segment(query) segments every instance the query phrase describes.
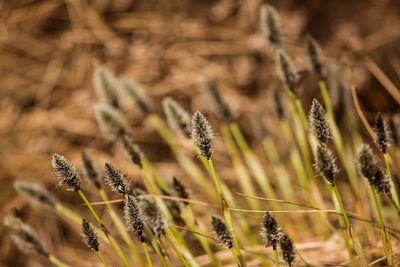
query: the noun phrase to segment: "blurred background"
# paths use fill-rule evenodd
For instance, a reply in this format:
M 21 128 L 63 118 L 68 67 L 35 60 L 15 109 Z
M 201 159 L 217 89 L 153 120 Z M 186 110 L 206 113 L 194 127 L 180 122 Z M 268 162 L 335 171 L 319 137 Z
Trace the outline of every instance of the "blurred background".
M 94 66 L 104 64 L 117 75 L 125 76 L 142 85 L 156 112 L 165 119 L 160 101 L 166 96 L 172 97 L 190 112 L 200 110 L 206 113 L 217 130 L 218 121 L 209 112 L 200 86 L 205 75 L 217 81 L 236 119 L 252 147 L 257 145 L 257 132 L 251 122 L 261 110 L 267 119 L 274 111 L 270 91 L 279 85 L 276 72 L 274 51 L 260 30 L 259 9 L 263 0 L 56 0 L 46 1 L 14 0 L 0 2 L 0 182 L 0 211 L 5 216 L 13 210 L 36 229 L 48 248 L 63 259 L 68 255 L 87 255 L 75 266 L 89 266 L 90 258 L 96 259 L 81 243 L 80 236 L 61 218 L 48 211 L 31 206 L 14 191 L 12 184 L 15 179 L 39 182 L 60 199 L 72 206 L 80 205 L 79 199 L 71 192 L 58 188 L 51 169 L 50 160 L 53 153 L 63 154 L 79 166 L 82 149 L 93 157 L 101 168 L 104 161 L 118 164 L 136 184 L 141 184 L 140 174 L 123 155 L 121 148 L 100 134 L 93 116 L 93 105 L 99 101 L 93 87 L 92 77 Z M 391 114 L 397 112 L 398 105 L 381 84 L 376 66 L 383 71 L 396 87 L 400 87 L 400 2 L 396 0 L 278 0 L 268 2 L 278 10 L 283 31 L 285 51 L 292 57 L 301 78 L 301 86 L 298 93 L 307 113 L 313 97 L 319 97 L 316 79 L 310 72 L 304 49 L 304 39 L 310 33 L 321 45 L 330 70 L 339 76 L 344 92 L 341 97 L 331 91 L 333 98 L 346 97 L 347 105 L 338 107 L 337 114 L 353 109 L 349 85 L 356 85 L 360 103 L 371 122 L 377 111 Z M 171 151 L 146 119 L 146 115 L 126 99 L 122 99 L 122 105 L 131 126 L 134 138 L 162 175 L 170 180 L 174 174 L 184 178 L 184 172 L 175 162 Z M 22 257 L 1 223 L 0 230 L 0 266 L 43 266 L 49 263 L 39 257 Z M 216 136 L 217 147 L 216 164 L 227 183 L 236 184 L 224 146 L 220 143 L 218 130 Z M 272 118 L 268 125 L 269 133 L 277 137 Z M 195 197 L 202 199 L 201 195 L 197 196 L 193 185 L 192 190 Z M 86 187 L 92 186 L 84 181 Z

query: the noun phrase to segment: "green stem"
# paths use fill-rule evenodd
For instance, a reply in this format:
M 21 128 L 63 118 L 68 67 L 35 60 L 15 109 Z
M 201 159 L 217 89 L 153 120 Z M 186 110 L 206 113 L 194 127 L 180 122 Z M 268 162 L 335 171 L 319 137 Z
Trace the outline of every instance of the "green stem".
M 393 195 L 391 194 L 389 195 L 387 195 L 387 196 L 391 202 L 392 204 L 395 208 L 399 217 L 400 217 L 400 208 L 399 206 L 393 197 Z
M 275 261 L 275 263 L 276 267 L 279 267 L 279 262 L 278 253 L 276 248 L 273 249 L 273 250 Z
M 238 267 L 242 267 L 243 266 L 234 248 L 231 248 L 231 251 L 234 257 L 236 262 L 238 265 Z
M 117 253 L 123 262 L 125 266 L 130 266 L 123 253 L 121 249 L 115 239 L 111 236 L 109 232 L 97 214 L 94 210 L 92 206 L 85 196 L 81 190 L 78 190 L 78 192 L 81 197 L 92 213 L 96 220 L 99 224 L 100 225 L 102 230 L 106 236 L 109 241 L 111 245 Z
M 187 267 L 189 266 L 186 261 L 177 248 L 172 240 L 170 239 L 168 235 L 164 235 L 164 237 L 165 237 L 167 241 L 175 252 L 183 264 Z
M 58 267 L 62 267 L 67 266 L 59 260 L 54 256 L 50 254 L 48 256 L 49 261 L 54 264 L 54 265 Z
M 151 260 L 147 249 L 146 244 L 145 242 L 142 242 L 143 249 L 145 253 L 147 261 L 150 267 L 151 267 L 153 266 Z
M 306 130 L 310 129 L 309 128 L 308 122 L 303 108 L 299 99 L 296 96 L 295 101 L 295 105 L 299 114 L 301 120 L 304 128 Z
M 105 260 L 103 256 L 100 251 L 97 251 L 97 253 L 100 259 L 105 267 L 108 267 L 108 265 Z
M 397 193 L 394 186 L 393 177 L 391 171 L 387 153 L 385 153 L 383 154 L 387 170 L 388 174 L 389 174 L 391 186 L 391 190 L 390 197 L 388 196 L 392 204 L 395 208 L 399 216 L 400 216 L 400 210 L 399 206 L 395 200 L 395 199 L 399 199 L 397 195 Z

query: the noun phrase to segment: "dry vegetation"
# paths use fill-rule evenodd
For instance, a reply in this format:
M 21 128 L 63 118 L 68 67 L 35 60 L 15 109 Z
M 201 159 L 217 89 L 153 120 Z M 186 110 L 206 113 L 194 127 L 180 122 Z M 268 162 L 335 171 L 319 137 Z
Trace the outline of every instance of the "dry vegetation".
M 93 106 L 100 101 L 93 87 L 93 70 L 99 64 L 105 65 L 118 76 L 126 77 L 142 85 L 155 113 L 165 120 L 161 102 L 165 96 L 171 97 L 190 113 L 200 109 L 206 116 L 215 132 L 215 152 L 213 158 L 216 171 L 233 192 L 243 192 L 220 129 L 221 121 L 212 111 L 203 93 L 202 83 L 205 76 L 216 80 L 237 124 L 270 178 L 276 198 L 309 204 L 309 196 L 304 193 L 290 161 L 291 150 L 296 146 L 296 141 L 283 139 L 280 121 L 276 113 L 273 91 L 282 86 L 276 73 L 276 53 L 260 30 L 260 0 L 182 1 L 144 0 L 56 0 L 48 1 L 17 0 L 0 2 L 0 71 L 1 75 L 0 116 L 0 205 L 3 216 L 14 214 L 34 228 L 49 251 L 72 266 L 91 266 L 100 260 L 82 244 L 79 226 L 52 211 L 29 203 L 15 192 L 12 182 L 19 180 L 39 182 L 67 206 L 94 222 L 89 212 L 74 192 L 57 188 L 50 162 L 52 153 L 62 154 L 82 170 L 81 155 L 82 149 L 93 158 L 101 171 L 105 161 L 113 164 L 130 178 L 132 187 L 145 188 L 140 170 L 125 157 L 122 145 L 100 133 L 93 114 Z M 350 86 L 356 86 L 360 107 L 372 126 L 378 111 L 386 118 L 393 117 L 394 124 L 399 127 L 398 115 L 400 75 L 400 4 L 394 0 L 354 1 L 267 1 L 277 9 L 282 26 L 285 52 L 294 60 L 300 79 L 298 95 L 307 114 L 314 97 L 322 100 L 316 77 L 310 71 L 304 49 L 305 37 L 309 33 L 321 44 L 330 74 L 328 85 L 338 124 L 351 158 L 356 156 L 356 148 L 363 142 L 370 143 L 376 153 L 380 155 L 367 130 L 355 111 Z M 322 221 L 319 212 L 296 213 L 287 211 L 306 208 L 260 200 L 261 210 L 280 210 L 284 212 L 274 214 L 294 241 L 299 254 L 294 266 L 329 266 L 350 265 L 335 213 L 327 216 L 338 232 L 329 234 L 315 226 Z M 175 175 L 191 190 L 191 199 L 213 204 L 209 207 L 192 203 L 197 219 L 205 224 L 206 234 L 211 235 L 210 216 L 218 214 L 223 218 L 217 199 L 213 203 L 176 161 L 174 154 L 155 128 L 148 116 L 126 97 L 120 97 L 121 107 L 129 123 L 134 140 L 164 179 L 169 183 Z M 358 175 L 360 194 L 353 194 L 344 169 L 338 158 L 340 173 L 337 181 L 346 210 L 377 222 L 375 207 L 370 206 L 365 179 Z M 4 266 L 49 266 L 47 259 L 39 256 L 24 256 L 13 243 L 8 229 L 0 225 L 0 263 Z M 370 266 L 385 266 L 379 230 L 364 222 L 353 220 Z M 250 267 L 252 263 L 258 266 L 260 258 L 251 254 L 257 252 L 268 257 L 270 266 L 274 266 L 272 250 L 266 247 L 258 232 L 262 213 L 243 213 L 260 244 L 254 247 L 241 229 L 237 231 Z M 210 262 L 191 232 L 180 230 L 198 263 Z M 388 154 L 394 177 L 400 175 L 399 138 L 395 137 Z M 400 231 L 399 220 L 389 202 L 380 196 L 386 224 Z M 283 169 L 288 172 L 295 194 L 287 199 L 279 181 Z M 261 144 L 266 140 L 273 140 L 281 159 L 278 163 L 267 156 Z M 231 253 L 211 243 L 218 259 L 226 266 L 235 264 Z M 322 178 L 316 177 L 318 187 L 324 200 L 322 208 L 335 209 Z M 93 185 L 84 179 L 81 187 L 91 202 L 101 201 Z M 202 168 L 188 141 L 179 135 L 180 146 L 198 166 Z M 109 263 L 120 264 L 118 257 L 108 245 L 104 245 L 103 255 Z M 391 236 L 395 264 L 400 262 L 400 240 Z M 247 198 L 236 194 L 237 208 L 249 209 Z M 102 205 L 95 207 L 107 226 L 112 224 Z M 288 103 L 284 101 L 285 117 L 290 118 Z M 122 198 L 106 189 L 111 200 Z M 255 192 L 258 197 L 270 197 L 260 189 Z M 343 86 L 340 94 L 335 77 L 339 77 Z M 267 131 L 260 129 L 260 112 Z M 114 204 L 118 213 L 122 215 L 122 205 Z M 157 257 L 152 253 L 153 264 L 160 266 Z M 379 155 L 380 165 L 384 167 L 383 157 Z M 235 218 L 235 227 L 240 228 Z

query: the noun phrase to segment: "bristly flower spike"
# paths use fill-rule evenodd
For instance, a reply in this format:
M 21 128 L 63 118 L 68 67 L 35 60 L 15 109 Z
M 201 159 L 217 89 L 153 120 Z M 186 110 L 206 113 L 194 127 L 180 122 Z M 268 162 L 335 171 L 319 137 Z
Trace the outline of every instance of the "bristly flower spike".
M 331 139 L 331 135 L 326 111 L 317 99 L 314 98 L 312 102 L 312 103 L 309 115 L 309 122 L 310 128 L 314 135 L 321 144 L 326 145 L 329 140 Z
M 287 56 L 285 52 L 281 50 L 277 50 L 277 63 L 278 73 L 282 82 L 286 85 L 291 92 L 295 94 L 296 89 L 297 85 L 297 73 L 290 58 Z
M 232 118 L 232 115 L 228 105 L 227 104 L 223 98 L 222 93 L 221 95 L 220 90 L 215 81 L 208 78 L 205 78 L 203 82 L 203 86 L 207 100 L 209 104 L 211 109 L 221 120 L 228 121 Z
M 143 234 L 143 229 L 144 227 L 143 222 L 141 218 L 141 212 L 139 207 L 139 203 L 135 198 L 133 195 L 128 195 L 128 198 L 124 200 L 124 218 L 125 218 L 128 229 L 130 231 L 134 232 L 138 237 L 142 243 L 146 241 L 145 240 Z
M 273 47 L 278 48 L 282 47 L 282 35 L 280 27 L 279 19 L 276 11 L 275 8 L 270 5 L 267 4 L 261 5 L 260 16 L 261 29 L 265 36 Z
M 387 150 L 391 143 L 391 139 L 389 130 L 387 124 L 380 113 L 379 112 L 376 119 L 375 130 L 374 128 L 376 135 L 376 141 L 379 146 L 379 147 L 383 154 L 386 154 Z
M 233 245 L 233 237 L 232 233 L 225 223 L 220 219 L 214 216 L 212 216 L 212 224 L 214 236 L 221 244 L 224 248 L 232 249 Z
M 127 135 L 123 135 L 121 139 L 125 151 L 131 161 L 135 164 L 139 166 L 139 168 L 142 168 L 142 153 L 138 145 L 134 143 L 132 139 Z
M 312 69 L 314 73 L 315 73 L 319 80 L 323 80 L 325 77 L 325 73 L 326 71 L 324 65 L 324 61 L 322 52 L 320 47 L 316 40 L 310 36 L 307 36 L 306 41 L 306 50 L 309 62 Z
M 120 78 L 120 83 L 122 87 L 126 93 L 136 104 L 141 110 L 143 113 L 148 114 L 152 112 L 152 109 L 149 101 L 145 96 L 142 87 L 137 84 L 129 79 L 125 78 Z
M 295 259 L 296 255 L 295 248 L 293 243 L 290 237 L 285 233 L 284 233 L 280 240 L 280 245 L 282 252 L 283 258 L 285 261 L 289 266 L 293 266 L 293 263 Z
M 101 187 L 100 175 L 95 166 L 91 158 L 83 151 L 82 151 L 81 155 L 83 166 L 83 170 L 84 168 L 85 175 L 96 187 L 96 188 L 100 189 Z
M 59 182 L 59 185 L 64 185 L 73 189 L 76 191 L 80 190 L 80 179 L 78 174 L 75 169 L 74 165 L 70 162 L 63 156 L 57 154 L 53 154 L 52 161 L 52 166 L 57 177 Z
M 30 182 L 22 181 L 17 181 L 19 180 L 15 181 L 14 182 L 14 187 L 17 192 L 22 195 L 30 201 L 36 204 L 47 205 L 45 206 L 55 207 L 57 204 L 56 200 L 41 186 L 39 184 Z
M 90 248 L 95 251 L 99 251 L 100 245 L 100 244 L 96 231 L 94 227 L 90 222 L 83 218 L 82 221 L 82 235 L 84 244 L 85 244 Z
M 192 132 L 191 136 L 193 140 L 195 145 L 199 148 L 200 152 L 206 159 L 210 159 L 213 153 L 214 148 L 213 139 L 213 134 L 212 129 L 207 120 L 201 112 L 196 111 L 192 118 Z
M 162 105 L 168 121 L 169 126 L 175 131 L 179 131 L 184 135 L 189 138 L 191 133 L 190 116 L 177 102 L 172 99 L 168 97 L 167 97 L 163 99 Z
M 185 199 L 189 199 L 190 197 L 188 190 L 187 191 L 186 187 L 178 178 L 174 177 L 173 178 L 173 183 L 172 185 L 175 192 L 178 197 L 181 198 Z M 186 205 L 187 205 L 190 203 L 186 201 L 182 202 Z
M 142 212 L 143 218 L 146 225 L 150 228 L 157 239 L 158 239 L 162 236 L 161 235 L 165 233 L 165 229 L 168 227 L 168 223 L 166 219 L 158 207 L 153 199 L 149 197 L 141 197 L 140 200 L 140 209 Z
M 263 216 L 263 220 L 261 226 L 261 235 L 264 239 L 267 247 L 272 246 L 273 250 L 277 250 L 277 245 L 279 241 L 283 234 L 281 227 L 274 217 L 267 211 Z
M 101 130 L 106 134 L 108 134 L 114 137 L 119 137 L 127 132 L 128 125 L 125 119 L 121 113 L 117 110 L 108 105 L 104 104 L 97 104 L 94 108 L 95 117 L 98 124 Z
M 328 182 L 332 185 L 334 185 L 336 177 L 339 172 L 334 158 L 331 151 L 327 148 L 326 148 L 319 144 L 317 147 L 316 155 L 315 164 L 316 171 L 320 174 L 322 174 Z
M 126 177 L 118 170 L 108 163 L 105 163 L 105 174 L 106 172 L 105 181 L 106 185 L 109 186 L 112 191 L 117 192 L 122 195 L 124 195 L 128 193 L 129 189 L 129 185 Z
M 119 108 L 118 94 L 116 88 L 116 79 L 112 72 L 108 69 L 102 66 L 97 66 L 94 71 L 93 80 L 95 90 L 97 94 L 102 100 L 104 102 L 116 108 Z

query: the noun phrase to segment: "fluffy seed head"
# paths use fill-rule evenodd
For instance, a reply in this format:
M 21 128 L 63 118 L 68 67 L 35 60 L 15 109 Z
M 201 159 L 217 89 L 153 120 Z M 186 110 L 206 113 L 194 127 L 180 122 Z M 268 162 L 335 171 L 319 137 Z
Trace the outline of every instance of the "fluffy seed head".
M 141 110 L 143 113 L 147 114 L 151 113 L 152 109 L 150 103 L 146 97 L 145 96 L 142 87 L 130 80 L 126 78 L 121 78 L 120 81 L 122 88 L 125 92 L 132 100 Z
M 78 174 L 75 169 L 74 165 L 70 162 L 63 156 L 57 154 L 53 154 L 52 161 L 52 166 L 54 170 L 55 174 L 58 179 L 59 183 L 59 185 L 64 185 L 73 189 L 77 192 L 80 188 L 80 179 Z
M 85 174 L 86 177 L 99 189 L 101 188 L 100 175 L 95 166 L 91 158 L 83 151 L 82 152 L 81 157 L 82 159 L 83 167 Z
M 272 246 L 275 251 L 278 242 L 282 236 L 283 233 L 281 227 L 274 217 L 267 211 L 263 216 L 263 220 L 261 226 L 261 235 L 264 239 L 267 247 Z
M 233 246 L 233 237 L 232 233 L 225 223 L 220 219 L 216 217 L 212 216 L 212 224 L 214 237 L 219 241 L 224 248 L 229 248 L 230 250 Z
M 230 120 L 232 116 L 229 107 L 225 101 L 224 100 L 220 92 L 220 90 L 215 81 L 211 80 L 212 79 L 205 78 L 203 82 L 203 86 L 207 101 L 209 104 L 212 111 L 222 120 L 226 121 Z
M 149 197 L 141 197 L 140 200 L 140 206 L 145 224 L 151 229 L 156 238 L 160 238 L 162 234 L 166 233 L 165 232 L 165 230 L 168 226 L 168 223 L 153 199 Z
M 139 166 L 139 168 L 142 168 L 142 153 L 138 145 L 134 143 L 132 139 L 127 135 L 123 135 L 121 139 L 123 144 L 124 149 L 130 160 L 135 164 Z
M 16 191 L 23 196 L 29 201 L 36 204 L 47 205 L 51 207 L 55 207 L 57 203 L 55 199 L 41 186 L 39 184 L 30 182 L 20 181 L 16 180 L 13 185 Z
M 326 111 L 317 99 L 314 98 L 312 102 L 312 103 L 309 115 L 309 121 L 310 129 L 321 144 L 327 144 L 327 142 L 331 139 L 331 135 L 329 125 L 328 123 Z
M 191 136 L 193 140 L 195 145 L 199 148 L 200 152 L 205 158 L 210 159 L 213 153 L 214 146 L 213 141 L 213 133 L 211 127 L 208 122 L 207 120 L 201 112 L 197 111 L 193 114 L 192 121 L 192 132 Z
M 27 225 L 16 219 L 7 216 L 4 220 L 4 225 L 8 227 L 12 230 L 12 237 L 15 243 L 21 251 L 28 254 L 33 253 L 41 254 L 42 255 L 47 256 L 48 254 L 43 247 L 36 234 L 33 229 L 32 229 Z
M 309 62 L 311 67 L 313 71 L 317 76 L 319 80 L 322 80 L 325 76 L 324 60 L 323 57 L 320 46 L 319 45 L 316 41 L 315 39 L 310 36 L 309 35 L 306 39 L 306 50 Z
M 391 195 L 391 187 L 390 178 L 386 170 L 380 169 L 376 172 L 374 182 L 374 186 L 377 192 L 386 195 Z
M 99 251 L 100 244 L 96 231 L 94 227 L 90 222 L 83 218 L 82 221 L 82 232 L 83 242 L 90 248 L 95 251 Z
M 191 129 L 190 120 L 190 116 L 177 102 L 172 99 L 168 97 L 165 97 L 162 103 L 163 107 L 163 108 L 167 118 L 169 126 L 175 131 L 179 131 L 187 137 L 190 138 Z
M 329 149 L 324 147 L 320 145 L 317 146 L 317 147 L 315 163 L 315 168 L 318 173 L 323 175 L 327 181 L 331 184 L 334 184 L 335 182 L 336 177 L 339 171 L 335 162 L 335 158 L 333 157 L 332 153 Z
M 142 242 L 144 242 L 143 231 L 143 222 L 141 218 L 141 212 L 139 207 L 139 203 L 132 194 L 127 197 L 129 198 L 124 200 L 124 216 L 128 230 L 134 232 Z
M 296 69 L 295 69 L 291 60 L 286 54 L 286 53 L 281 50 L 277 50 L 277 63 L 278 73 L 282 82 L 287 86 L 289 90 L 295 93 L 297 85 L 297 76 Z
M 127 132 L 128 125 L 125 119 L 121 113 L 117 110 L 108 105 L 104 104 L 98 104 L 94 106 L 95 117 L 97 122 L 100 128 L 104 133 L 114 137 L 119 137 Z
M 376 119 L 375 131 L 376 137 L 376 141 L 380 148 L 382 152 L 382 153 L 386 153 L 387 149 L 390 145 L 391 141 L 391 139 L 388 127 L 386 123 L 383 119 L 381 114 L 379 112 L 378 115 Z
M 261 6 L 260 15 L 261 29 L 267 39 L 268 39 L 272 46 L 279 48 L 282 46 L 282 36 L 278 16 L 276 11 L 275 8 L 267 4 L 265 4 Z
M 93 80 L 95 91 L 102 101 L 116 108 L 119 108 L 119 104 L 117 92 L 116 87 L 116 79 L 110 70 L 102 66 L 97 66 L 94 71 Z
M 117 192 L 122 195 L 124 195 L 128 192 L 129 188 L 129 185 L 126 177 L 119 171 L 110 164 L 109 163 L 105 163 L 105 173 L 106 171 L 105 182 L 107 186 L 109 186 L 112 191 Z
M 369 183 L 372 184 L 374 183 L 375 177 L 376 174 L 379 170 L 377 166 L 377 161 L 375 156 L 372 151 L 372 150 L 369 145 L 365 144 L 362 144 L 358 150 L 358 166 L 361 173 L 364 177 L 368 179 Z
M 285 233 L 280 240 L 280 245 L 282 252 L 283 259 L 284 259 L 286 263 L 290 266 L 292 266 L 296 256 L 295 248 L 293 243 L 290 237 Z
M 172 185 L 174 190 L 176 194 L 179 198 L 188 199 L 190 198 L 189 193 L 186 188 L 186 187 L 178 178 L 174 177 L 173 178 L 173 183 Z M 184 201 L 183 203 L 186 205 L 189 204 L 188 202 Z

